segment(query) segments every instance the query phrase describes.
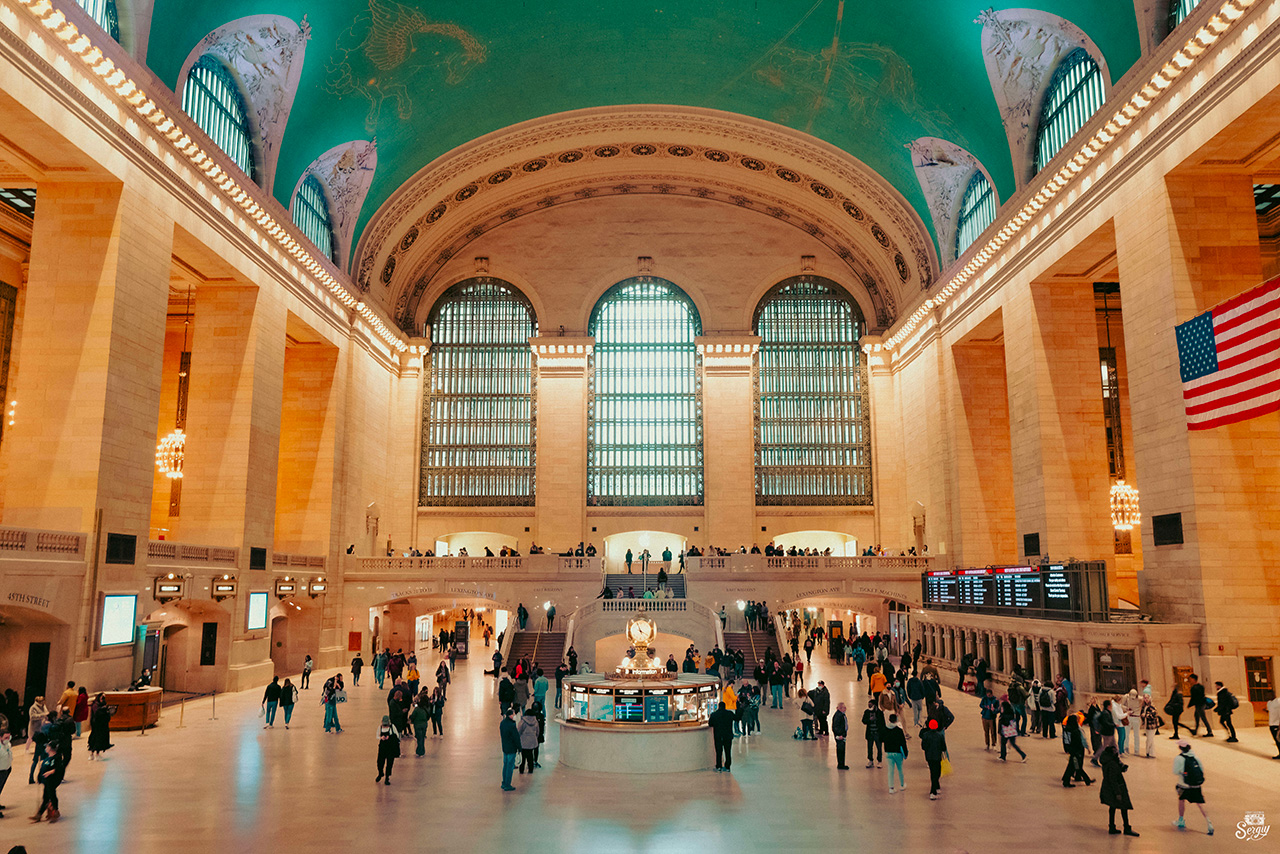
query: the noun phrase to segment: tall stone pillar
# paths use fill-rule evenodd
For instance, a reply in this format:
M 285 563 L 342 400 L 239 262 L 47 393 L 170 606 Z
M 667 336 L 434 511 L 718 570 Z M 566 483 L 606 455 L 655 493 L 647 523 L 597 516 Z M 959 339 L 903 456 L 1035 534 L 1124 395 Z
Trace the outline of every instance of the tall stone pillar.
M 749 546 L 758 539 L 755 524 L 755 444 L 753 366 L 760 339 L 753 335 L 717 335 L 697 338 L 697 348 L 702 357 L 704 434 L 715 438 L 704 443 L 704 498 L 707 542 Z
M 875 540 L 879 543 L 914 543 L 911 514 L 907 507 L 905 478 L 901 476 L 907 465 L 903 440 L 902 415 L 896 379 L 889 363 L 889 355 L 882 350 L 883 336 L 865 335 L 860 342 L 868 362 L 868 371 L 873 478 L 873 500 L 875 508 Z M 859 550 L 876 543 L 857 543 Z
M 1130 205 L 1115 221 L 1137 478 L 1142 514 L 1143 569 L 1138 578 L 1142 608 L 1164 620 L 1205 623 L 1201 681 L 1242 685 L 1244 649 L 1277 651 L 1275 626 L 1280 624 L 1280 594 L 1273 556 L 1280 552 L 1280 453 L 1280 421 L 1274 413 L 1243 422 L 1195 431 L 1188 430 L 1174 327 L 1259 284 L 1262 268 L 1251 176 L 1216 172 L 1173 175 L 1130 198 Z M 1181 521 L 1181 543 L 1154 545 L 1151 516 L 1175 514 Z
M 1012 290 L 1003 310 L 1015 513 L 1019 538 L 1018 554 L 1025 554 L 1024 535 L 1039 534 L 1039 553 L 1056 559 L 1111 560 L 1114 550 L 1109 504 L 1109 485 L 1093 292 L 1090 282 L 1033 282 L 1026 288 Z
M 534 352 L 537 377 L 536 497 L 534 540 L 550 551 L 563 551 L 587 539 L 586 503 L 587 499 L 587 366 L 595 341 L 590 337 L 540 337 L 529 341 Z

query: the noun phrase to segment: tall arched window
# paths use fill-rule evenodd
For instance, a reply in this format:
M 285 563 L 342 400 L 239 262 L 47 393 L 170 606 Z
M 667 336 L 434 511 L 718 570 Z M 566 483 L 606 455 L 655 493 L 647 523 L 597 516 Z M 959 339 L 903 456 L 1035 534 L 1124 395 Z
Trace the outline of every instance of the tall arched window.
M 1170 0 L 1169 7 L 1169 13 L 1168 30 L 1171 32 L 1186 19 L 1189 15 L 1199 4 L 1200 0 Z
M 1089 120 L 1105 100 L 1104 84 L 1100 70 L 1091 56 L 1082 48 L 1076 48 L 1061 61 L 1052 77 L 1044 99 L 1037 132 L 1035 168 L 1037 172 L 1043 169 L 1076 132 Z
M 315 175 L 308 173 L 302 182 L 295 198 L 292 213 L 293 220 L 303 232 L 328 259 L 333 260 L 333 237 L 328 203 L 323 186 Z
M 867 365 L 858 343 L 866 327 L 858 304 L 836 283 L 820 277 L 804 276 L 786 279 L 768 292 L 757 307 L 753 327 L 759 336 L 756 475 L 757 504 L 766 505 L 864 505 L 872 503 L 871 459 Z
M 588 420 L 588 503 L 599 505 L 701 505 L 703 501 L 701 391 L 695 338 L 701 334 L 700 316 L 690 298 L 671 282 L 654 277 L 638 277 L 616 284 L 596 303 L 588 328 L 595 339 Z
M 191 68 L 183 92 L 183 108 L 209 136 L 251 179 L 256 181 L 253 158 L 251 130 L 246 107 L 238 84 L 224 64 L 214 56 L 205 53 Z
M 502 280 L 485 277 L 466 280 L 449 288 L 437 301 L 429 316 L 431 335 L 423 413 L 420 500 L 422 506 L 530 505 L 534 502 L 535 428 L 534 385 L 529 339 L 537 335 L 537 321 L 531 304 L 515 287 Z
M 956 257 L 960 256 L 996 218 L 998 206 L 993 188 L 983 171 L 979 170 L 974 174 L 967 187 L 962 198 L 957 224 L 956 243 Z
M 76 0 L 105 32 L 118 42 L 120 38 L 119 18 L 116 0 Z

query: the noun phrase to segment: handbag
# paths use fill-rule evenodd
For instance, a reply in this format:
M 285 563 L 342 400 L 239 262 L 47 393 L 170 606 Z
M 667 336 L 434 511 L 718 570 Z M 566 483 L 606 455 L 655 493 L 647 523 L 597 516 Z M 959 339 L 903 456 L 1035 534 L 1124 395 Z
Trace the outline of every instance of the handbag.
M 346 703 L 348 698 L 345 690 L 338 690 L 334 692 L 333 698 L 335 703 Z
M 952 774 L 954 769 L 948 757 L 944 756 L 941 762 L 940 769 L 940 776 L 948 776 Z

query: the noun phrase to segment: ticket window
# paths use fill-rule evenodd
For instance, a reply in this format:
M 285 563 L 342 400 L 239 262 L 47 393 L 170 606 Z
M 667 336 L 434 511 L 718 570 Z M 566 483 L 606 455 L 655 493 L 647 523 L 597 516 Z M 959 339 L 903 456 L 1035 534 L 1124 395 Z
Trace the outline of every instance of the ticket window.
M 589 709 L 588 694 L 583 690 L 575 690 L 572 691 L 569 709 L 569 719 L 589 719 Z

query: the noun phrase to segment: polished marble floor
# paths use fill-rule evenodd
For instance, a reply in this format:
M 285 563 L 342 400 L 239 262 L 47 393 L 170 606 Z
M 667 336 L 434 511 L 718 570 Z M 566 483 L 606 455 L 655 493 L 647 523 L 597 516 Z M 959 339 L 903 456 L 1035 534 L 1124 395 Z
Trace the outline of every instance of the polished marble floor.
M 1158 740 L 1156 760 L 1132 759 L 1127 777 L 1141 839 L 1108 836 L 1096 787 L 1066 790 L 1059 783 L 1064 760 L 1058 741 L 1024 738 L 1030 762 L 1003 764 L 984 750 L 975 700 L 950 691 L 947 698 L 958 718 L 948 738 L 956 773 L 945 780 L 942 799 L 929 802 L 927 767 L 914 750 L 906 761 L 908 789 L 890 796 L 884 770 L 862 767 L 860 727 L 850 746 L 851 771 L 836 771 L 834 748 L 827 742 L 793 742 L 796 708 L 762 712 L 763 735 L 736 743 L 733 775 L 710 772 L 657 777 L 579 772 L 557 765 L 557 727 L 550 726 L 540 772 L 515 778 L 517 792 L 501 792 L 495 685 L 478 660 L 459 663 L 442 739 L 428 739 L 426 757 L 398 760 L 392 786 L 375 785 L 376 728 L 385 710 L 385 694 L 367 680 L 340 709 L 344 734 L 324 734 L 318 687 L 304 693 L 290 729 L 263 730 L 257 692 L 220 696 L 214 721 L 208 700 L 187 704 L 181 729 L 177 709 L 166 708 L 160 726 L 147 734 L 119 733 L 106 761 L 88 762 L 80 740 L 60 795 L 64 818 L 55 825 L 28 823 L 38 799 L 37 787 L 26 785 L 23 747 L 15 754 L 15 771 L 1 798 L 10 807 L 0 825 L 0 851 L 22 843 L 31 854 L 125 854 L 228 852 L 333 852 L 389 850 L 480 852 L 579 852 L 922 851 L 1059 851 L 1198 852 L 1242 845 L 1233 835 L 1245 812 L 1265 811 L 1269 824 L 1280 820 L 1280 761 L 1271 761 L 1266 729 L 1241 730 L 1241 745 L 1196 741 L 1208 778 L 1205 790 L 1218 835 L 1207 839 L 1198 815 L 1187 832 L 1175 831 L 1171 741 Z M 825 678 L 836 701 L 863 708 L 866 683 L 851 682 L 852 669 L 829 665 L 816 656 L 812 679 Z M 1257 848 L 1280 845 L 1280 830 Z

